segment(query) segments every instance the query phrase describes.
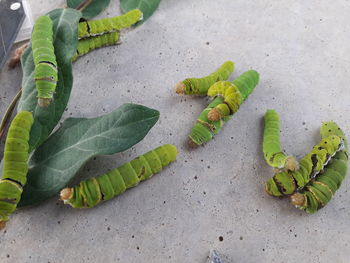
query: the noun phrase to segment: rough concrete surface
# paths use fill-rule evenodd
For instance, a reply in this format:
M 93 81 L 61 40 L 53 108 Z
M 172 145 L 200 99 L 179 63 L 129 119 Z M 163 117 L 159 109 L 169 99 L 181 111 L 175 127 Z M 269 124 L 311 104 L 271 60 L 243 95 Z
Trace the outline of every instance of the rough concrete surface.
M 273 199 L 263 192 L 263 182 L 272 175 L 272 170 L 266 165 L 261 151 L 263 115 L 268 108 L 275 108 L 281 115 L 282 144 L 287 152 L 301 158 L 319 139 L 319 127 L 323 120 L 335 120 L 350 135 L 350 94 L 348 89 L 350 61 L 350 2 L 346 0 L 302 1 L 192 0 L 163 0 L 154 15 L 143 25 L 123 34 L 121 45 L 100 49 L 78 60 L 74 65 L 74 85 L 68 108 L 63 117 L 91 117 L 104 114 L 127 102 L 139 103 L 160 110 L 160 120 L 143 141 L 123 153 L 110 156 L 102 156 L 90 161 L 80 173 L 81 178 L 97 175 L 161 144 L 170 143 L 177 145 L 180 151 L 178 160 L 158 175 L 119 197 L 90 210 L 74 210 L 54 198 L 39 206 L 20 210 L 13 215 L 5 231 L 0 233 L 0 262 L 205 262 L 210 249 L 214 247 L 230 262 L 349 262 L 350 258 L 350 181 L 348 177 L 330 203 L 316 214 L 309 215 L 292 207 L 287 200 Z M 260 72 L 262 81 L 237 113 L 214 140 L 199 149 L 190 151 L 183 145 L 196 118 L 208 101 L 201 98 L 188 98 L 174 93 L 174 84 L 187 77 L 207 75 L 227 59 L 236 61 L 236 69 L 231 79 L 252 68 Z M 10 71 L 3 69 L 0 73 L 0 111 L 2 115 L 21 83 L 21 69 Z M 63 1 L 30 0 L 35 17 L 61 5 Z M 108 9 L 98 17 L 120 15 L 119 1 L 113 1 Z

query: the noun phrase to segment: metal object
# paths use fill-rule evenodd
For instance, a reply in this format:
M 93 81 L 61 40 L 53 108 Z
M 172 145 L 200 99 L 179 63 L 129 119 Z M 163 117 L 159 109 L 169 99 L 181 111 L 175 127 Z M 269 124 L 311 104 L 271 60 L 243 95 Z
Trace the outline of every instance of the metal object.
M 24 9 L 22 4 L 22 0 L 0 0 L 0 69 L 2 68 L 9 54 L 9 52 L 15 40 L 19 30 L 20 29 L 25 17 Z

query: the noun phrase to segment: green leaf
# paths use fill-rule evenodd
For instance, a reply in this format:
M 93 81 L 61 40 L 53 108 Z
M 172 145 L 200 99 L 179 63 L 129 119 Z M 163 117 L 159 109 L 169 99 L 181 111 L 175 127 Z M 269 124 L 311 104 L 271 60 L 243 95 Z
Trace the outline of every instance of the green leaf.
M 33 112 L 34 118 L 34 123 L 32 127 L 29 144 L 31 151 L 36 148 L 44 141 L 45 141 L 59 121 L 65 109 L 69 99 L 73 81 L 72 66 L 71 57 L 75 54 L 78 41 L 78 35 L 77 28 L 78 22 L 81 16 L 81 12 L 70 8 L 58 9 L 52 11 L 48 14 L 53 21 L 54 45 L 58 68 L 58 81 L 54 98 L 48 108 L 42 108 L 37 105 L 37 92 L 34 79 L 34 64 L 31 46 L 29 46 L 22 56 L 21 60 L 23 72 L 22 87 L 22 95 L 18 107 L 18 111 L 28 111 Z
M 142 23 L 148 19 L 154 12 L 157 8 L 158 7 L 161 0 L 120 0 L 120 3 L 123 14 L 124 13 L 134 9 L 140 9 L 143 13 L 143 20 L 137 23 L 137 25 Z
M 68 7 L 76 9 L 80 7 L 86 3 L 87 5 L 83 7 L 83 8 L 79 10 L 82 12 L 82 17 L 88 20 L 93 18 L 99 14 L 109 6 L 110 0 L 90 0 L 92 1 L 86 0 L 67 0 L 67 5 Z
M 98 155 L 105 155 L 112 154 L 126 150 L 143 139 L 159 118 L 159 112 L 140 105 L 129 104 L 125 104 L 109 114 L 99 117 L 90 119 L 84 118 L 70 118 L 64 121 L 63 125 L 44 143 L 35 151 L 30 160 L 29 165 L 30 168 L 27 176 L 28 180 L 21 198 L 20 206 L 24 206 L 36 204 L 45 200 L 55 195 L 71 181 L 82 166 L 92 157 Z

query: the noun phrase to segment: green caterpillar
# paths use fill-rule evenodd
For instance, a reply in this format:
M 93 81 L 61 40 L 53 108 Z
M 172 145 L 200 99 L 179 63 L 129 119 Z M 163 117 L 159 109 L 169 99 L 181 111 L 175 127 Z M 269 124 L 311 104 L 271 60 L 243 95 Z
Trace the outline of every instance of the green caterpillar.
M 213 121 L 209 120 L 209 114 L 212 110 L 225 103 L 225 98 L 221 96 L 214 97 L 214 99 L 200 115 L 189 136 L 189 143 L 188 141 L 190 147 L 195 147 L 207 142 L 213 138 L 213 136 L 219 132 L 224 124 L 232 117 L 232 114 L 224 116 L 217 121 Z M 251 70 L 244 73 L 231 83 L 237 87 L 240 93 L 242 98 L 242 102 L 249 96 L 258 83 L 259 79 L 259 75 L 255 70 Z
M 222 64 L 218 70 L 207 76 L 202 78 L 188 78 L 176 84 L 176 93 L 180 94 L 191 95 L 200 95 L 202 96 L 207 95 L 208 90 L 215 82 L 223 80 L 227 80 L 234 70 L 234 63 L 231 61 L 227 61 L 223 64 Z
M 9 215 L 14 212 L 20 199 L 22 192 L 22 188 L 25 184 L 27 179 L 26 177 L 28 169 L 28 165 L 27 163 L 29 155 L 28 151 L 29 147 L 28 143 L 30 130 L 33 123 L 33 117 L 31 112 L 23 111 L 16 115 L 11 124 L 8 133 L 5 144 L 3 173 L 0 182 L 0 228 L 3 228 L 9 219 Z
M 119 32 L 110 32 L 112 33 L 108 33 L 98 36 L 94 37 L 86 38 L 79 40 L 76 53 L 73 57 L 72 60 L 73 61 L 77 60 L 77 58 L 84 55 L 93 50 L 98 48 L 117 44 L 120 38 L 120 36 Z
M 301 189 L 319 174 L 324 167 L 338 151 L 340 151 L 344 146 L 343 140 L 339 136 L 335 135 L 331 135 L 322 139 L 320 143 L 313 147 L 313 148 L 299 163 L 300 167 L 298 171 L 286 171 L 280 172 L 276 174 L 265 183 L 265 189 L 267 193 L 273 196 L 280 196 L 293 194 L 297 189 Z
M 80 22 L 78 26 L 79 39 L 84 38 L 100 35 L 107 33 L 119 31 L 124 28 L 127 28 L 133 25 L 142 19 L 143 15 L 139 9 L 134 9 L 120 16 L 110 18 L 106 18 L 98 20 Z
M 280 121 L 278 113 L 274 110 L 267 110 L 264 117 L 265 127 L 264 125 L 263 148 L 264 158 L 269 165 L 275 168 L 288 170 L 293 171 L 298 170 L 299 166 L 297 160 L 292 156 L 288 156 L 284 154 L 281 150 L 280 143 Z
M 126 190 L 137 185 L 141 181 L 148 179 L 154 174 L 159 173 L 163 168 L 176 159 L 177 151 L 176 147 L 170 144 L 166 144 L 148 152 L 125 164 L 103 175 L 80 182 L 80 184 L 72 188 L 66 188 L 61 191 L 61 200 L 75 208 L 90 208 L 98 204 L 102 201 L 105 201 L 123 193 Z
M 291 203 L 301 210 L 304 210 L 308 213 L 313 213 L 326 205 L 331 199 L 340 186 L 347 173 L 348 154 L 347 149 L 347 144 L 345 136 L 343 132 L 335 122 L 327 122 L 322 124 L 321 129 L 321 135 L 323 138 L 335 135 L 340 137 L 344 142 L 344 148 L 338 152 L 325 167 L 322 173 L 315 178 L 314 180 L 307 184 L 305 188 L 291 196 Z
M 53 23 L 49 16 L 40 16 L 36 21 L 33 29 L 32 36 L 32 50 L 35 67 L 35 79 L 36 87 L 38 94 L 38 102 L 39 106 L 44 107 L 48 107 L 53 97 L 56 87 L 58 78 L 57 71 L 57 63 L 54 51 L 53 40 L 53 28 L 52 30 Z
M 234 114 L 239 108 L 243 101 L 249 96 L 253 89 L 251 87 L 255 87 L 259 81 L 259 76 L 256 71 L 251 70 L 244 73 L 240 76 L 236 80 L 232 82 L 224 81 L 219 81 L 217 82 L 209 88 L 207 95 L 213 97 L 218 96 L 222 96 L 224 99 L 224 103 L 218 105 L 208 113 L 208 119 L 212 121 L 216 121 L 226 116 Z M 234 83 L 239 83 L 238 86 Z

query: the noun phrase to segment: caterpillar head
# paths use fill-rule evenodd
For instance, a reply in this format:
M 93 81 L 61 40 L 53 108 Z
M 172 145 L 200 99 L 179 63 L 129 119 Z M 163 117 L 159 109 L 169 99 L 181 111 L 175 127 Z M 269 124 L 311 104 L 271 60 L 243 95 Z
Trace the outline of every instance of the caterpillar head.
M 73 192 L 73 188 L 65 188 L 61 190 L 60 195 L 60 199 L 65 202 L 72 198 Z
M 305 207 L 306 205 L 307 199 L 305 195 L 300 193 L 296 193 L 292 195 L 291 195 L 290 199 L 292 204 L 297 207 Z
M 287 156 L 285 163 L 285 167 L 284 165 L 285 170 L 290 171 L 297 171 L 299 168 L 299 164 L 295 157 L 293 156 Z
M 180 82 L 176 84 L 175 89 L 176 93 L 179 94 L 184 94 L 185 92 L 186 85 L 182 82 Z

